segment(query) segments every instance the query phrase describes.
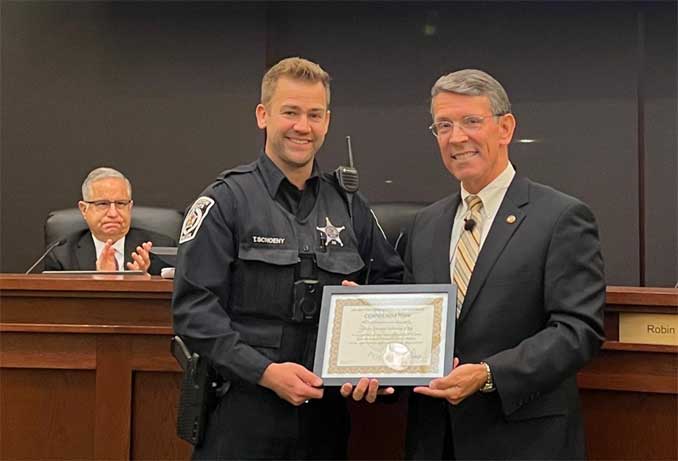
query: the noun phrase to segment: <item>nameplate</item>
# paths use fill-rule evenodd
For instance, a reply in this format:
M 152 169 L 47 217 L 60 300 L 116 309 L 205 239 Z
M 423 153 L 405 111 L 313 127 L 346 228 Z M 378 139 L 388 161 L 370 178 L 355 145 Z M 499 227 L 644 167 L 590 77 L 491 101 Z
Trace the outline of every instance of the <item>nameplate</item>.
M 620 313 L 619 314 L 619 341 L 625 343 L 667 345 L 678 346 L 678 315 L 668 314 Z

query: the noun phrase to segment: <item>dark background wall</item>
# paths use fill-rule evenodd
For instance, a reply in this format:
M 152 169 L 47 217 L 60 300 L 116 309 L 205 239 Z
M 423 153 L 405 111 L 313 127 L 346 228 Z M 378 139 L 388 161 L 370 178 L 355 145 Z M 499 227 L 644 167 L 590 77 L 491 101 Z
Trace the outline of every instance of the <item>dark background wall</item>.
M 434 139 L 427 130 L 430 87 L 439 75 L 464 67 L 482 68 L 497 77 L 509 92 L 519 124 L 510 156 L 520 172 L 589 202 L 598 217 L 609 284 L 673 286 L 678 279 L 678 167 L 676 137 L 676 34 L 676 2 L 429 2 L 299 2 L 153 3 L 4 1 L 0 4 L 1 50 L 1 185 L 0 268 L 4 273 L 24 270 L 43 249 L 42 225 L 49 210 L 75 206 L 83 178 L 94 166 L 111 165 L 126 173 L 132 180 L 136 204 L 184 208 L 219 171 L 254 159 L 264 140 L 253 119 L 261 77 L 266 68 L 284 56 L 299 55 L 318 61 L 333 76 L 331 129 L 319 159 L 325 170 L 345 162 L 345 136 L 351 134 L 364 192 L 373 202 L 401 200 L 434 201 L 459 187 L 442 166 Z

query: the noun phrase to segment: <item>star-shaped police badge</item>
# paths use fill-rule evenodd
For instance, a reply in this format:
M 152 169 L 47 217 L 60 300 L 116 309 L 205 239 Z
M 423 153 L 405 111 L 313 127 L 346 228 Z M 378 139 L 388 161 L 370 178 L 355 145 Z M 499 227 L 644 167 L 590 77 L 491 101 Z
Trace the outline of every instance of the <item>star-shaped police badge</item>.
M 336 227 L 330 222 L 329 217 L 326 217 L 326 227 L 317 227 L 315 228 L 325 235 L 326 239 L 325 245 L 334 244 L 340 244 L 343 248 L 343 243 L 340 237 L 340 232 L 344 230 L 346 226 Z

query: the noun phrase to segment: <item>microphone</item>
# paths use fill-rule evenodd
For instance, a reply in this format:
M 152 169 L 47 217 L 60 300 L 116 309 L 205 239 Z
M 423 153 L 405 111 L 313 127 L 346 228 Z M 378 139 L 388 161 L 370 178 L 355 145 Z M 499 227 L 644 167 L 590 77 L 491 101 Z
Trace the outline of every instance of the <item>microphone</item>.
M 42 262 L 51 251 L 55 248 L 62 245 L 66 242 L 65 238 L 56 241 L 49 245 L 45 252 L 38 258 L 35 262 L 25 273 L 25 274 L 29 274 L 38 264 Z
M 468 218 L 467 220 L 465 217 L 464 222 L 464 230 L 472 232 L 476 225 L 476 221 L 472 218 Z

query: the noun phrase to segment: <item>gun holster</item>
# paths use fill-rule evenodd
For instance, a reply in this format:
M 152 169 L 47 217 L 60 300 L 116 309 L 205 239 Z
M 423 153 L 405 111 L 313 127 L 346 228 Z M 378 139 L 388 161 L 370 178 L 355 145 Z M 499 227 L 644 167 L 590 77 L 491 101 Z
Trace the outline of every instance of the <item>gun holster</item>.
M 174 336 L 171 341 L 171 352 L 184 371 L 181 387 L 177 416 L 177 436 L 196 446 L 200 444 L 204 436 L 207 414 L 216 402 L 219 381 L 215 372 L 205 358 L 201 358 L 197 353 L 191 353 L 179 336 Z

